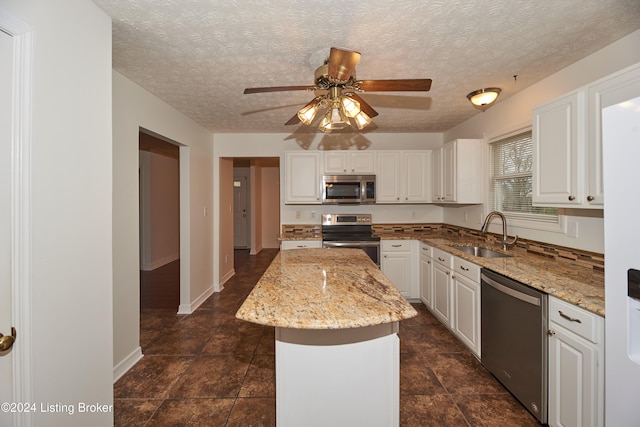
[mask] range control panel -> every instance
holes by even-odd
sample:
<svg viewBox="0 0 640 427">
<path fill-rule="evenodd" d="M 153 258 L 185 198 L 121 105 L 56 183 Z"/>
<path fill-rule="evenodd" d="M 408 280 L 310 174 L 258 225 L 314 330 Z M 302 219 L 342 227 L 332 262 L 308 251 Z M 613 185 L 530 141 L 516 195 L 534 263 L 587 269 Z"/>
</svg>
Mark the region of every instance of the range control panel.
<svg viewBox="0 0 640 427">
<path fill-rule="evenodd" d="M 640 271 L 635 269 L 628 269 L 628 296 L 632 298 L 640 300 Z"/>
</svg>

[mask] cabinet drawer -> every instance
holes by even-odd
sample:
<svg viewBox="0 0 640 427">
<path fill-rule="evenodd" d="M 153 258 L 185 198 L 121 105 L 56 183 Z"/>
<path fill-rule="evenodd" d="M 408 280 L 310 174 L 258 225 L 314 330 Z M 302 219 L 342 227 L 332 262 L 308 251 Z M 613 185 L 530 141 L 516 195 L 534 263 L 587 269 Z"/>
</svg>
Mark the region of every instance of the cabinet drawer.
<svg viewBox="0 0 640 427">
<path fill-rule="evenodd" d="M 480 283 L 480 273 L 481 267 L 473 263 L 457 257 L 453 258 L 454 269 L 455 273 L 460 274 L 464 276 L 477 283 Z"/>
<path fill-rule="evenodd" d="M 451 269 L 453 265 L 452 264 L 453 255 L 450 254 L 437 248 L 433 248 L 433 260 L 438 263 L 445 266 L 450 269 Z"/>
<path fill-rule="evenodd" d="M 388 252 L 402 252 L 411 251 L 411 240 L 381 240 L 381 251 Z"/>
<path fill-rule="evenodd" d="M 322 248 L 322 241 L 318 240 L 282 240 L 281 243 L 281 249 L 284 250 L 294 249 L 311 248 Z"/>
<path fill-rule="evenodd" d="M 425 243 L 421 242 L 420 245 L 420 255 L 422 256 L 433 257 L 433 248 Z"/>
<path fill-rule="evenodd" d="M 596 315 L 571 304 L 556 298 L 549 297 L 549 320 L 582 337 L 594 343 L 598 343 L 600 335 L 599 328 L 602 328 L 601 322 L 599 321 L 600 317 Z"/>
</svg>

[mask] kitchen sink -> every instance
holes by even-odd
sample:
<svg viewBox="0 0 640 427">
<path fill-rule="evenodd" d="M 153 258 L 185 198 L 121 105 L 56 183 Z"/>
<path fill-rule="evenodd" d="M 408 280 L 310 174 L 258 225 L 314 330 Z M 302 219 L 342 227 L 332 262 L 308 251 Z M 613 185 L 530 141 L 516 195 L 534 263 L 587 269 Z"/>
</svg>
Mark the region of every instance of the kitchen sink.
<svg viewBox="0 0 640 427">
<path fill-rule="evenodd" d="M 512 255 L 505 254 L 497 251 L 492 250 L 488 248 L 479 246 L 452 246 L 453 248 L 474 256 L 484 258 L 494 258 L 511 257 Z"/>
</svg>

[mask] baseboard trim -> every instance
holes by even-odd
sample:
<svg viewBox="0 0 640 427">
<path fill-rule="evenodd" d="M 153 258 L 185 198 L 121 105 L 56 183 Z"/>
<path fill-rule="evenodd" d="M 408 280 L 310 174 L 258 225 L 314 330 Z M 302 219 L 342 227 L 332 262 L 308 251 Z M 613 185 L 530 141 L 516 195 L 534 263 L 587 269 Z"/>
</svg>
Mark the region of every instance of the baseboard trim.
<svg viewBox="0 0 640 427">
<path fill-rule="evenodd" d="M 214 292 L 214 286 L 212 285 L 193 301 L 189 304 L 181 304 L 178 310 L 178 314 L 191 314 L 211 296 Z"/>
<path fill-rule="evenodd" d="M 113 368 L 113 373 L 114 381 L 113 379 L 114 384 L 140 360 L 143 358 L 142 350 L 140 346 L 139 346 L 132 352 Z"/>
</svg>

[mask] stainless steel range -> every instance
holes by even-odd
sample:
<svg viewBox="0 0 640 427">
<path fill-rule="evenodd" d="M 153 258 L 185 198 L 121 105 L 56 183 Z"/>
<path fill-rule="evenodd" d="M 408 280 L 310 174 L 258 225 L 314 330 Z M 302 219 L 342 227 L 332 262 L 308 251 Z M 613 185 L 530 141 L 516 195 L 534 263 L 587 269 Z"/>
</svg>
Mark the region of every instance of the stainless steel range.
<svg viewBox="0 0 640 427">
<path fill-rule="evenodd" d="M 380 266 L 380 237 L 373 235 L 372 226 L 372 219 L 370 214 L 322 214 L 322 243 L 324 248 L 332 248 L 336 247 L 349 248 L 358 248 L 364 250 L 376 265 Z"/>
</svg>

